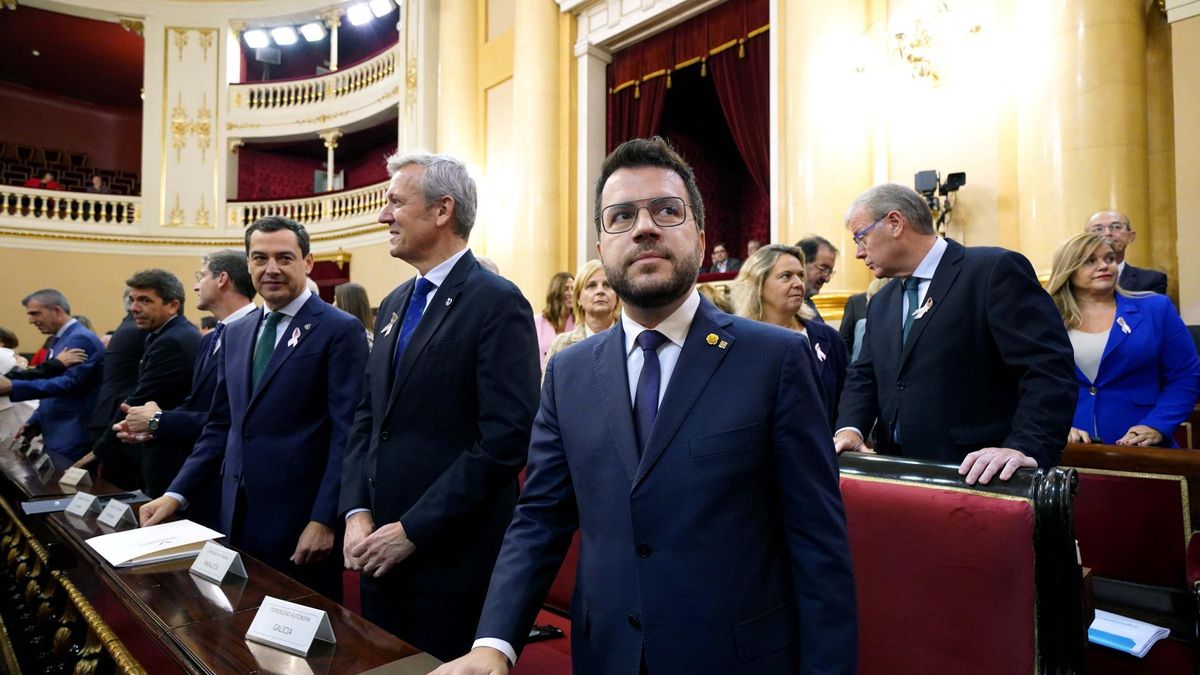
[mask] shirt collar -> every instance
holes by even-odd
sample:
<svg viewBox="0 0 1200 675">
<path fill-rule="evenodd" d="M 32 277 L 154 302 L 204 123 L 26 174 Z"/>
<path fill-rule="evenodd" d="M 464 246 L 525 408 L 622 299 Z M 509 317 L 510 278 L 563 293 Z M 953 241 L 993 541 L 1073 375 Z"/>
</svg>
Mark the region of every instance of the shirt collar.
<svg viewBox="0 0 1200 675">
<path fill-rule="evenodd" d="M 64 334 L 70 327 L 79 322 L 74 318 L 70 318 L 55 334 L 55 338 L 61 338 Z"/>
<path fill-rule="evenodd" d="M 440 287 L 444 282 L 455 265 L 466 253 L 470 247 L 465 247 L 430 270 L 428 274 L 422 276 L 418 271 L 417 279 L 425 278 L 434 285 L 435 289 Z"/>
<path fill-rule="evenodd" d="M 679 308 L 654 328 L 674 344 L 682 348 L 700 303 L 699 293 L 693 288 L 692 292 Z M 630 318 L 623 308 L 620 316 L 624 332 L 627 357 L 636 347 L 636 338 L 643 331 L 648 329 Z"/>
<path fill-rule="evenodd" d="M 156 336 L 160 334 L 171 322 L 177 319 L 181 315 L 177 314 L 170 318 L 165 322 L 157 329 L 150 333 Z"/>
<path fill-rule="evenodd" d="M 294 317 L 312 295 L 312 292 L 306 288 L 301 295 L 296 298 L 286 306 L 278 310 L 270 310 L 264 306 L 264 311 L 275 311 L 288 317 L 289 319 Z"/>
<path fill-rule="evenodd" d="M 923 280 L 931 280 L 933 277 L 948 246 L 946 241 L 943 237 L 937 236 L 931 248 L 924 258 L 911 275 Z"/>
<path fill-rule="evenodd" d="M 253 303 L 247 303 L 246 305 L 227 316 L 226 318 L 220 321 L 220 323 L 228 325 L 252 313 L 259 308 Z"/>
</svg>

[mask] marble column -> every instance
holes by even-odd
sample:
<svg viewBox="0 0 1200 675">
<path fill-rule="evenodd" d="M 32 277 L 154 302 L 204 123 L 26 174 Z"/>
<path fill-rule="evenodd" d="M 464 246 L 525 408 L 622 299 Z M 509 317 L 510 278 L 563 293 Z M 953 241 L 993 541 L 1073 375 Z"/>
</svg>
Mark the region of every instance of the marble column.
<svg viewBox="0 0 1200 675">
<path fill-rule="evenodd" d="M 439 6 L 438 35 L 438 95 L 437 150 L 457 157 L 476 166 L 480 163 L 481 116 L 479 74 L 480 27 L 479 4 L 476 0 L 444 0 Z"/>
</svg>

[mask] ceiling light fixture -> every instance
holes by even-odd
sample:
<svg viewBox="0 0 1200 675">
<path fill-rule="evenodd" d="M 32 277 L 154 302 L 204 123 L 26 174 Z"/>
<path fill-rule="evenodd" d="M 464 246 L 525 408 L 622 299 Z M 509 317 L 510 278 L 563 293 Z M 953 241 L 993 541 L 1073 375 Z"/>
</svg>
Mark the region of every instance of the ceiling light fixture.
<svg viewBox="0 0 1200 675">
<path fill-rule="evenodd" d="M 280 26 L 272 29 L 270 33 L 272 38 L 277 45 L 284 46 L 293 44 L 297 42 L 298 38 L 297 34 L 294 28 L 290 26 Z"/>
<path fill-rule="evenodd" d="M 376 17 L 380 18 L 390 13 L 394 7 L 392 0 L 370 0 L 369 5 L 371 10 Z"/>
<path fill-rule="evenodd" d="M 365 2 L 363 2 L 352 6 L 347 9 L 347 18 L 349 23 L 356 26 L 365 24 L 374 19 L 369 5 Z"/>
<path fill-rule="evenodd" d="M 300 26 L 300 32 L 308 42 L 316 42 L 325 38 L 326 34 L 324 26 L 319 22 L 314 21 Z"/>
<path fill-rule="evenodd" d="M 244 39 L 248 47 L 257 49 L 269 46 L 270 39 L 266 31 L 259 29 L 247 30 L 243 35 Z"/>
</svg>

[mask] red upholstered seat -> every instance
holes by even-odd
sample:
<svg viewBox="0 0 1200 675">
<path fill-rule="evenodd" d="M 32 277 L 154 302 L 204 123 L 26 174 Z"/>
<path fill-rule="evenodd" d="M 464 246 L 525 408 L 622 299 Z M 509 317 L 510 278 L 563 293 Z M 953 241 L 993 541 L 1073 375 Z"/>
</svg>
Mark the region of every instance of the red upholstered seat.
<svg viewBox="0 0 1200 675">
<path fill-rule="evenodd" d="M 1037 672 L 1034 533 L 1035 512 L 1029 500 L 957 489 L 924 486 L 896 481 L 865 480 L 843 475 L 841 480 L 855 570 L 859 612 L 860 670 L 863 674 L 960 673 L 1005 675 Z"/>
<path fill-rule="evenodd" d="M 1155 476 L 1151 474 L 1118 474 L 1114 472 L 1097 472 L 1082 468 L 1078 470 L 1079 490 L 1074 504 L 1075 528 L 1083 564 L 1091 568 L 1097 576 L 1144 584 L 1181 588 L 1186 586 L 1186 551 L 1189 535 L 1185 527 L 1184 480 L 1181 476 Z"/>
</svg>

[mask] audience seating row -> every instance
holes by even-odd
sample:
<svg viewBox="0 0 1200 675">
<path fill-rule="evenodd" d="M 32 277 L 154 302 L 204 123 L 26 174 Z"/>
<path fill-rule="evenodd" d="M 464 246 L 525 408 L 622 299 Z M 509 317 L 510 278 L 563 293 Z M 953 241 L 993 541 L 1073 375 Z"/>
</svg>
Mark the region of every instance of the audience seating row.
<svg viewBox="0 0 1200 675">
<path fill-rule="evenodd" d="M 0 141 L 0 183 L 19 187 L 31 178 L 38 178 L 48 171 L 54 173 L 58 181 L 71 191 L 85 191 L 93 175 L 101 176 L 114 194 L 125 195 L 135 195 L 140 193 L 140 180 L 137 172 L 90 167 L 88 154 L 78 152 L 66 152 L 57 149 L 43 148 Z"/>
</svg>

